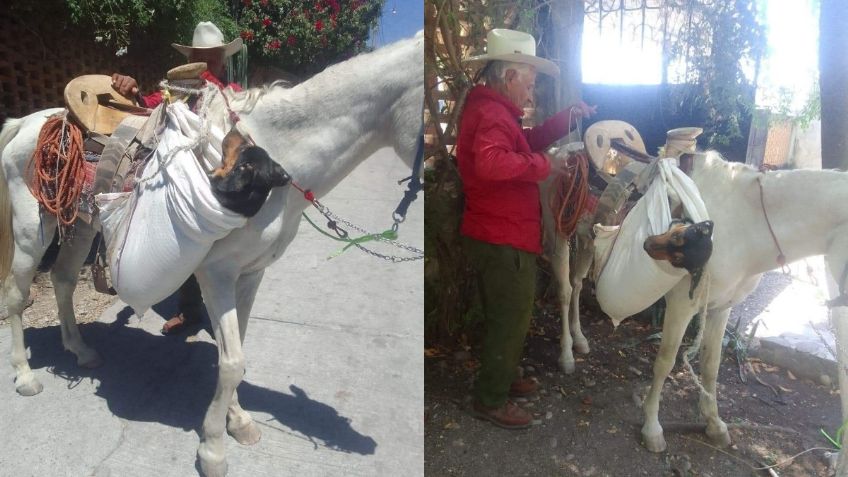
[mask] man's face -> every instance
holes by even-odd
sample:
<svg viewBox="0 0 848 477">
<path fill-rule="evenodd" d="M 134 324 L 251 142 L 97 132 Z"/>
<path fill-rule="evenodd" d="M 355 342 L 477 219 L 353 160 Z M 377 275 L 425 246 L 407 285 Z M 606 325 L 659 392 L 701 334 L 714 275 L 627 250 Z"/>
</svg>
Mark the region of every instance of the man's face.
<svg viewBox="0 0 848 477">
<path fill-rule="evenodd" d="M 522 72 L 512 69 L 507 70 L 505 80 L 506 93 L 510 100 L 519 108 L 523 108 L 533 103 L 535 82 L 537 73 L 535 68 L 531 66 L 526 70 Z"/>
<path fill-rule="evenodd" d="M 214 75 L 220 79 L 224 74 L 225 65 L 224 48 L 210 48 L 208 49 L 198 49 L 192 50 L 188 58 L 189 62 L 203 62 L 207 63 L 207 69 Z"/>
</svg>

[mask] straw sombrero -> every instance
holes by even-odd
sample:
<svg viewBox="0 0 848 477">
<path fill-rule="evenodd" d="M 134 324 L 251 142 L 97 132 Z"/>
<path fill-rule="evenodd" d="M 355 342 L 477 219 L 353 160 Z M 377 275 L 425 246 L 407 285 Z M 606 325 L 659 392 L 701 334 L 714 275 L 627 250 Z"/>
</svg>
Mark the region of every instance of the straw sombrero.
<svg viewBox="0 0 848 477">
<path fill-rule="evenodd" d="M 223 34 L 218 27 L 211 22 L 199 22 L 195 29 L 191 46 L 183 45 L 172 43 L 172 46 L 182 54 L 187 57 L 191 54 L 192 50 L 199 50 L 219 48 L 223 48 L 225 57 L 228 57 L 240 51 L 242 47 L 242 39 L 238 37 L 229 43 L 225 43 Z"/>
<path fill-rule="evenodd" d="M 463 60 L 463 63 L 477 63 L 481 65 L 491 61 L 502 61 L 524 63 L 534 66 L 540 72 L 554 77 L 559 76 L 560 71 L 557 65 L 549 60 L 536 56 L 536 42 L 532 35 L 519 31 L 504 29 L 493 29 L 487 33 L 487 45 L 485 54 L 471 57 Z"/>
</svg>

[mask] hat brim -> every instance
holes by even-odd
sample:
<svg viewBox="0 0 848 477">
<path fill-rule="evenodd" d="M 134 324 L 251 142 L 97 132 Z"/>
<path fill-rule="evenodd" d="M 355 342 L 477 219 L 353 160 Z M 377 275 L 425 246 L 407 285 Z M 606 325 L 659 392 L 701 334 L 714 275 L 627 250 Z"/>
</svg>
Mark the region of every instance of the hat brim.
<svg viewBox="0 0 848 477">
<path fill-rule="evenodd" d="M 514 62 L 528 64 L 535 67 L 538 72 L 554 77 L 558 77 L 561 73 L 559 67 L 551 61 L 544 58 L 518 53 L 507 53 L 509 54 L 491 55 L 485 54 L 468 58 L 462 61 L 464 63 L 476 63 L 483 64 L 490 61 L 501 61 Z"/>
<path fill-rule="evenodd" d="M 233 55 L 242 49 L 242 38 L 237 38 L 227 44 L 211 47 L 196 47 L 172 43 L 171 46 L 188 58 L 193 50 L 211 50 L 221 48 L 223 49 L 225 58 Z"/>
</svg>

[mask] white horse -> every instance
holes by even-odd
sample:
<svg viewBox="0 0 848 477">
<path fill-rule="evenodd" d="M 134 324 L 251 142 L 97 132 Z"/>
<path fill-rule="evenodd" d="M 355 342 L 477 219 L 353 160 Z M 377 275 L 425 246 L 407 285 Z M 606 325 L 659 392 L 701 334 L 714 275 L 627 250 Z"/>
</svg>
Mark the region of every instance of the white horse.
<svg viewBox="0 0 848 477">
<path fill-rule="evenodd" d="M 701 417 L 706 423 L 706 434 L 716 445 L 727 446 L 730 442 L 727 426 L 718 415 L 716 388 L 723 336 L 731 309 L 754 290 L 764 272 L 777 268 L 778 243 L 787 263 L 815 255 L 824 255 L 838 285 L 848 262 L 848 211 L 838 205 L 848 200 L 848 176 L 845 172 L 802 170 L 763 173 L 743 164 L 726 162 L 715 152 L 695 154 L 690 176 L 698 187 L 714 225 L 712 257 L 707 265 L 701 287 L 707 287 L 708 299 L 700 355 L 701 391 L 699 405 Z M 687 274 L 665 297 L 667 304 L 659 353 L 654 364 L 652 385 L 644 403 L 644 424 L 641 431 L 644 444 L 650 451 L 661 452 L 667 448 L 658 416 L 659 404 L 662 387 L 675 362 L 682 338 L 691 319 L 698 311 L 698 302 L 689 299 L 690 278 Z M 572 265 L 572 280 L 582 281 L 591 259 L 591 243 L 578 250 Z M 571 297 L 569 281 L 562 281 L 562 296 Z M 571 349 L 563 346 L 563 356 L 571 356 Z M 576 296 L 570 301 L 576 318 Z M 569 264 L 556 264 L 568 274 Z M 563 344 L 567 343 L 567 327 L 564 331 Z M 775 239 L 769 229 L 768 221 L 773 229 Z M 567 248 L 562 257 L 568 258 Z"/>
<path fill-rule="evenodd" d="M 579 301 L 584 279 L 587 275 L 593 259 L 594 245 L 587 230 L 583 230 L 584 224 L 580 223 L 573 237 L 574 245 L 572 249 L 568 239 L 561 238 L 556 232 L 553 215 L 549 205 L 549 196 L 553 191 L 553 178 L 542 182 L 541 191 L 543 210 L 543 224 L 545 251 L 550 260 L 557 287 L 560 306 L 562 329 L 560 344 L 560 355 L 558 362 L 560 369 L 567 374 L 573 373 L 576 368 L 573 350 L 585 355 L 590 352 L 589 344 L 581 329 L 579 310 Z"/>
<path fill-rule="evenodd" d="M 343 62 L 292 88 L 273 87 L 236 93 L 226 90 L 231 108 L 240 115 L 242 128 L 275 159 L 279 161 L 298 184 L 320 198 L 346 177 L 358 164 L 381 147 L 392 146 L 398 156 L 412 168 L 420 131 L 423 99 L 423 31 L 416 36 Z M 219 371 L 216 392 L 204 418 L 198 456 L 204 475 L 223 476 L 227 470 L 224 429 L 243 445 L 258 442 L 261 431 L 239 404 L 236 389 L 244 375 L 245 363 L 242 346 L 251 308 L 265 268 L 281 256 L 298 231 L 302 212 L 310 203 L 293 187 L 274 188 L 261 210 L 242 227 L 216 242 L 195 273 L 210 316 L 219 352 Z M 0 283 L 11 323 L 12 339 L 11 362 L 16 371 L 15 386 L 20 395 L 34 395 L 42 390 L 26 359 L 21 316 L 35 271 L 56 227 L 56 218 L 39 214 L 39 208 L 24 182 L 24 171 L 46 117 L 60 110 L 54 109 L 7 121 L 0 138 Z M 63 345 L 77 356 L 79 366 L 90 367 L 101 364 L 100 356 L 83 342 L 75 322 L 72 297 L 78 274 L 96 232 L 94 227 L 77 221 L 73 241 L 62 245 L 52 275 L 61 324 Z M 222 101 L 210 105 L 210 117 L 225 124 L 226 109 Z"/>
</svg>

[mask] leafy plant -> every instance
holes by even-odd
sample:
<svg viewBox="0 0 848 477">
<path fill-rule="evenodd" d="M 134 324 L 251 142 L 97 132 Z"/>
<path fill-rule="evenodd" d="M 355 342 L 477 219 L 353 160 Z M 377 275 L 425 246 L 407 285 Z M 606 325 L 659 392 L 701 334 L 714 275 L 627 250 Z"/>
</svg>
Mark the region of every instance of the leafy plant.
<svg viewBox="0 0 848 477">
<path fill-rule="evenodd" d="M 195 25 L 201 21 L 211 21 L 217 25 L 228 39 L 234 38 L 238 32 L 235 21 L 225 0 L 65 0 L 71 21 L 78 26 L 91 30 L 94 40 L 116 48 L 119 56 L 127 52 L 131 45 L 140 44 L 146 46 L 153 41 L 160 42 L 166 45 L 171 42 L 190 43 Z"/>
<path fill-rule="evenodd" d="M 352 56 L 366 48 L 365 41 L 379 19 L 384 0 L 243 0 L 239 20 L 240 35 L 248 46 L 251 56 L 261 62 L 280 67 L 296 74 L 310 74 L 321 70 L 330 64 Z"/>
<path fill-rule="evenodd" d="M 756 0 L 713 0 L 715 1 L 665 2 L 665 7 L 676 16 L 679 27 L 670 37 L 668 48 L 670 64 L 682 64 L 686 70 L 680 80 L 698 87 L 685 90 L 685 96 L 676 103 L 683 109 L 688 109 L 693 117 L 701 116 L 705 131 L 704 135 L 710 146 L 728 146 L 733 140 L 743 137 L 740 125 L 753 111 L 753 81 L 747 78 L 745 71 L 746 66 L 756 65 L 763 53 L 765 46 L 765 28 L 757 19 Z"/>
</svg>

